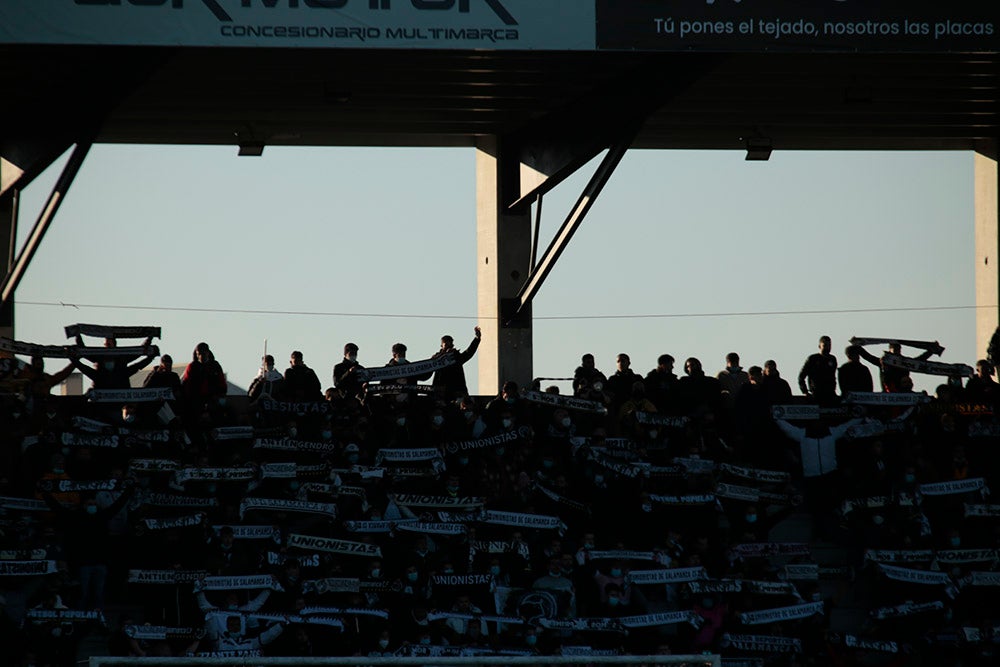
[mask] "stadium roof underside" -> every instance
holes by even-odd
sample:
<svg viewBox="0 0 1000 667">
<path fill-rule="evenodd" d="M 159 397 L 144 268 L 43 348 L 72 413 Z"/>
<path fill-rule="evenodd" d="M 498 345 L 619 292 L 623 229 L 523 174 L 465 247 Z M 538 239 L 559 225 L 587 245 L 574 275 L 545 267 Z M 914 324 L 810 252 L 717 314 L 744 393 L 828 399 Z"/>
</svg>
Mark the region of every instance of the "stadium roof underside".
<svg viewBox="0 0 1000 667">
<path fill-rule="evenodd" d="M 4 91 L 3 136 L 7 139 L 75 142 L 90 135 L 95 142 L 235 145 L 245 139 L 269 145 L 473 146 L 481 136 L 520 136 L 530 141 L 586 141 L 616 130 L 621 123 L 641 125 L 633 148 L 680 149 L 743 149 L 748 137 L 768 138 L 775 149 L 973 149 L 993 155 L 998 131 L 998 88 L 1000 80 L 997 54 L 886 54 L 550 52 L 453 51 L 0 45 L 0 82 Z"/>
</svg>

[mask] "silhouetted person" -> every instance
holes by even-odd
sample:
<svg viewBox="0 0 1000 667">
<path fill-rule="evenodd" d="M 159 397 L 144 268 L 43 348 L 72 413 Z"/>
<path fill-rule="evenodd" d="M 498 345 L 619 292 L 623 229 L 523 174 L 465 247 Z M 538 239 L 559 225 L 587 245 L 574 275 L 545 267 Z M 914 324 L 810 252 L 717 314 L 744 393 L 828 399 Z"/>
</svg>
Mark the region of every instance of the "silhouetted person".
<svg viewBox="0 0 1000 667">
<path fill-rule="evenodd" d="M 833 402 L 836 397 L 836 381 L 837 361 L 835 356 L 830 353 L 831 347 L 831 337 L 823 335 L 819 340 L 819 352 L 809 356 L 798 376 L 799 387 L 803 394 L 811 397 L 818 402 L 823 403 Z"/>
<path fill-rule="evenodd" d="M 845 353 L 848 359 L 838 370 L 838 382 L 840 390 L 842 396 L 846 396 L 849 392 L 873 392 L 873 379 L 870 371 L 860 360 L 862 350 L 859 346 L 851 345 L 846 348 Z"/>
<path fill-rule="evenodd" d="M 435 372 L 432 382 L 432 386 L 443 393 L 448 399 L 461 398 L 468 395 L 468 391 L 463 366 L 468 361 L 475 355 L 481 340 L 481 329 L 477 325 L 474 329 L 475 334 L 472 341 L 464 351 L 458 351 L 454 346 L 453 338 L 448 335 L 442 336 L 440 350 L 431 357 L 435 359 L 451 354 L 455 356 L 456 362 L 452 365 L 441 369 Z"/>
</svg>

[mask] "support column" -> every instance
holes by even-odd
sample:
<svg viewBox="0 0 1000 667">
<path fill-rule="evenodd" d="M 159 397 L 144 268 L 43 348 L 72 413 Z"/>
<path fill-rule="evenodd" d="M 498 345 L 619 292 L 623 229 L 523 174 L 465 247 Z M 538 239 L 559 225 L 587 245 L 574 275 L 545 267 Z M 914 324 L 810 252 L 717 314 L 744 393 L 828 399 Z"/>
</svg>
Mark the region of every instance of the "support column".
<svg viewBox="0 0 1000 667">
<path fill-rule="evenodd" d="M 511 211 L 508 206 L 520 197 L 520 161 L 518 148 L 498 137 L 486 137 L 478 141 L 476 155 L 477 197 L 477 261 L 478 313 L 484 341 L 479 350 L 479 393 L 487 395 L 497 393 L 505 380 L 513 380 L 523 387 L 533 379 L 532 350 L 532 323 L 530 307 L 517 313 L 519 291 L 529 273 L 532 237 L 530 203 Z"/>
<path fill-rule="evenodd" d="M 19 189 L 13 188 L 7 192 L 0 195 L 0 268 L 5 275 L 10 271 L 14 264 L 16 245 L 19 197 Z M 12 296 L 7 302 L 0 302 L 0 337 L 14 338 L 14 297 Z"/>
<path fill-rule="evenodd" d="M 992 336 L 1000 323 L 1000 237 L 998 230 L 998 173 L 996 157 L 974 152 L 975 249 L 976 334 L 976 351 L 977 359 L 986 357 L 986 351 Z"/>
</svg>

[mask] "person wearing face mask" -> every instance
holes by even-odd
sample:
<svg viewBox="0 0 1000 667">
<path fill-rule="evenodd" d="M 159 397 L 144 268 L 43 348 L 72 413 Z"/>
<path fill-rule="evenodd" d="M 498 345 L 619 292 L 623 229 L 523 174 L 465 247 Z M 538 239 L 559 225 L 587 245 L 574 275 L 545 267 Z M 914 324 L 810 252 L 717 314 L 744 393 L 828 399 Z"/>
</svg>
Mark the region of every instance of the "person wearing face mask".
<svg viewBox="0 0 1000 667">
<path fill-rule="evenodd" d="M 223 604 L 219 606 L 212 604 L 207 598 L 199 580 L 194 586 L 195 596 L 198 606 L 202 613 L 206 614 L 206 621 L 205 625 L 206 635 L 218 637 L 223 636 L 227 631 L 227 618 L 235 618 L 239 620 L 239 616 L 228 616 L 223 612 L 247 612 L 251 613 L 259 611 L 271 596 L 271 588 L 262 589 L 253 599 L 246 603 L 240 605 L 240 594 L 235 591 L 230 591 L 226 593 Z"/>
<path fill-rule="evenodd" d="M 393 657 L 395 650 L 399 647 L 393 642 L 390 630 L 384 629 L 379 634 L 375 642 L 374 648 L 368 653 L 368 657 Z"/>
<path fill-rule="evenodd" d="M 391 349 L 391 359 L 386 363 L 386 367 L 399 366 L 411 363 L 407 358 L 407 346 L 402 343 L 395 343 Z M 423 374 L 408 376 L 386 381 L 384 384 L 413 384 L 430 379 L 431 373 L 425 373 Z"/>
<path fill-rule="evenodd" d="M 104 509 L 100 508 L 95 497 L 91 495 L 84 497 L 81 507 L 69 508 L 59 503 L 47 489 L 43 489 L 42 498 L 55 513 L 65 538 L 67 561 L 71 568 L 75 569 L 80 582 L 80 597 L 78 608 L 87 610 L 104 608 L 104 593 L 108 570 L 107 563 L 112 559 L 109 522 L 125 505 L 131 498 L 134 486 L 129 479 L 123 483 L 124 491 L 116 501 Z"/>
<path fill-rule="evenodd" d="M 509 429 L 511 427 L 502 425 L 502 414 L 506 412 L 511 420 L 511 424 L 525 424 L 530 422 L 530 410 L 525 400 L 520 397 L 518 384 L 513 381 L 505 381 L 499 395 L 488 402 L 484 413 L 485 421 L 491 432 L 495 430 Z"/>
<path fill-rule="evenodd" d="M 459 398 L 468 395 L 468 390 L 463 366 L 475 355 L 481 340 L 481 328 L 477 325 L 474 329 L 474 339 L 464 351 L 457 350 L 454 346 L 453 338 L 448 335 L 442 336 L 440 350 L 433 355 L 433 360 L 449 355 L 454 355 L 455 363 L 435 372 L 431 385 L 447 399 Z"/>
<path fill-rule="evenodd" d="M 532 585 L 532 589 L 549 591 L 556 595 L 559 605 L 560 615 L 567 614 L 571 617 L 576 617 L 576 600 L 575 589 L 570 578 L 564 575 L 560 557 L 550 557 L 548 561 L 546 573 L 535 579 Z"/>
<path fill-rule="evenodd" d="M 604 560 L 594 572 L 593 577 L 601 604 L 608 604 L 608 588 L 612 586 L 616 589 L 616 595 L 621 606 L 628 606 L 631 601 L 631 586 L 626 585 L 625 580 L 627 570 L 622 560 L 614 560 L 609 564 Z"/>
<path fill-rule="evenodd" d="M 352 398 L 357 396 L 361 391 L 363 383 L 358 380 L 357 373 L 365 368 L 358 361 L 359 348 L 353 341 L 344 345 L 343 359 L 333 367 L 333 382 L 335 387 L 341 390 L 346 397 Z"/>
<path fill-rule="evenodd" d="M 458 437 L 461 439 L 476 439 L 482 436 L 487 427 L 486 423 L 481 416 L 474 399 L 469 396 L 465 396 L 459 404 L 459 409 L 461 416 L 461 425 L 458 429 Z"/>
</svg>

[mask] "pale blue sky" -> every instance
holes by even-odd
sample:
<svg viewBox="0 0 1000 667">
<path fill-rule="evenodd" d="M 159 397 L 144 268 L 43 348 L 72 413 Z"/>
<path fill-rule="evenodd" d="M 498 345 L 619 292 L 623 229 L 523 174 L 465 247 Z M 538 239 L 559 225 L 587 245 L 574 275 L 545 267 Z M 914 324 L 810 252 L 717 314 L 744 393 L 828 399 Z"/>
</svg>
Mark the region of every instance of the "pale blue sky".
<svg viewBox="0 0 1000 667">
<path fill-rule="evenodd" d="M 325 385 L 347 339 L 359 343 L 362 364 L 384 365 L 393 342 L 405 342 L 412 360 L 432 355 L 447 332 L 464 348 L 476 322 L 476 243 L 474 150 L 468 149 L 267 148 L 261 158 L 236 157 L 236 147 L 94 146 L 18 291 L 16 338 L 37 343 L 64 344 L 63 326 L 76 322 L 161 325 L 161 347 L 182 367 L 199 341 L 208 341 L 233 382 L 245 387 L 256 373 L 265 337 L 282 370 L 292 349 L 300 349 Z M 947 347 L 943 361 L 972 363 L 985 353 L 975 349 L 975 310 L 696 317 L 581 319 L 595 314 L 620 316 L 973 306 L 973 154 L 964 152 L 775 152 L 768 162 L 745 162 L 743 152 L 630 151 L 543 287 L 535 302 L 534 363 L 536 377 L 569 377 L 584 352 L 595 353 L 599 369 L 613 373 L 616 352 L 628 352 L 638 373 L 651 369 L 659 353 L 699 357 L 709 373 L 722 369 L 727 351 L 740 352 L 744 368 L 772 357 L 792 384 L 820 334 L 830 334 L 839 360 L 851 334 L 939 340 Z M 419 317 L 202 313 L 29 305 L 33 302 L 410 315 Z M 594 167 L 589 165 L 544 200 L 543 250 Z M 60 161 L 27 189 L 22 199 L 20 237 L 22 244 L 64 160 Z M 471 390 L 477 386 L 475 360 L 467 368 Z M 916 387 L 932 390 L 938 381 L 926 377 Z"/>
</svg>

